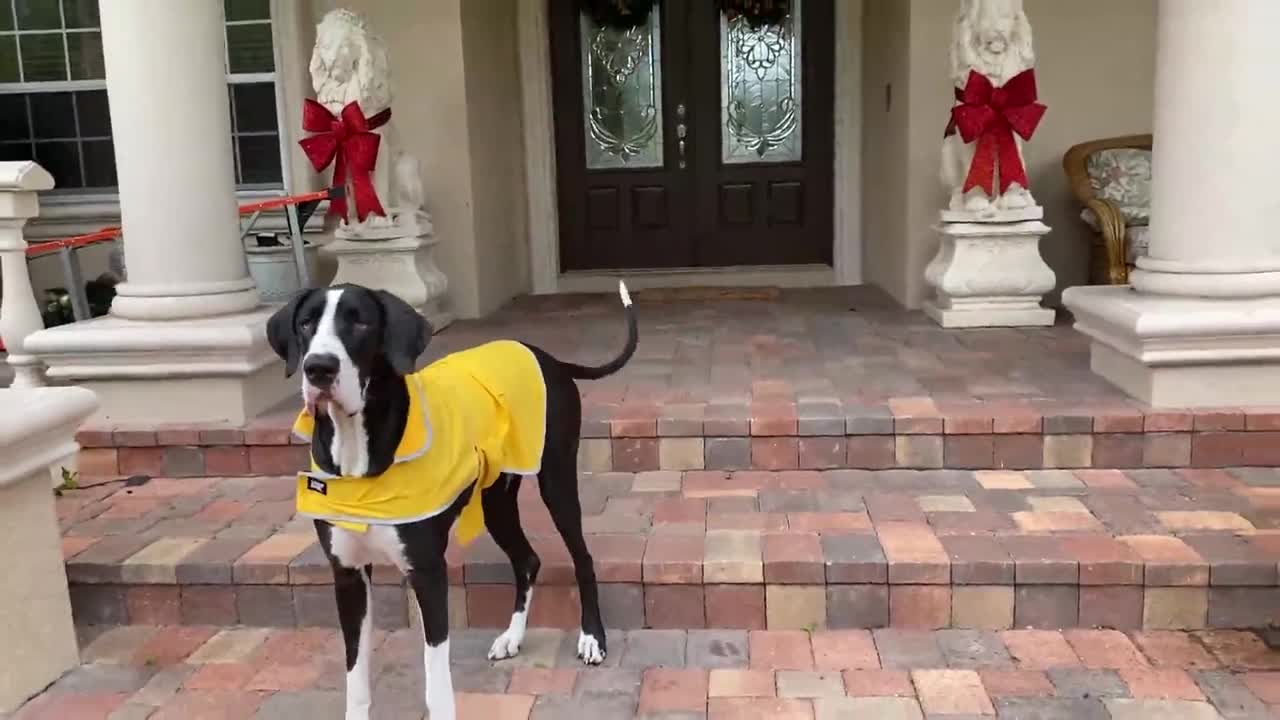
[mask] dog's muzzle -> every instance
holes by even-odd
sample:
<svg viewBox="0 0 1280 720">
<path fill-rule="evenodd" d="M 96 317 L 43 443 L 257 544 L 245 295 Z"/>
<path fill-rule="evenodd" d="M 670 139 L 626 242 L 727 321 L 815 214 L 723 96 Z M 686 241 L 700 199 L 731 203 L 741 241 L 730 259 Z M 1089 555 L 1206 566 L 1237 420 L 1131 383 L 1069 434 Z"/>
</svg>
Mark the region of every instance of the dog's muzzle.
<svg viewBox="0 0 1280 720">
<path fill-rule="evenodd" d="M 303 362 L 303 372 L 309 385 L 317 390 L 324 391 L 332 390 L 340 369 L 340 361 L 334 354 L 309 354 Z"/>
</svg>

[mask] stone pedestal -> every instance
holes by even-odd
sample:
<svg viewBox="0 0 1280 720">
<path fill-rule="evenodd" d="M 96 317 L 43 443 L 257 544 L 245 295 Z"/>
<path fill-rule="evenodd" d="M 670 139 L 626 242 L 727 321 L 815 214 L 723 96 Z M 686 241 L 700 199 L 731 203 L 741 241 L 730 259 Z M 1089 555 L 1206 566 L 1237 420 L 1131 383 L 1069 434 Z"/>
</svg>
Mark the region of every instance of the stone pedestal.
<svg viewBox="0 0 1280 720">
<path fill-rule="evenodd" d="M 925 312 L 945 328 L 1031 326 L 1048 326 L 1054 323 L 1055 311 L 1039 305 L 1043 295 L 1055 287 L 1055 273 L 1043 260 L 1039 251 L 1039 239 L 1051 229 L 1037 219 L 1015 222 L 941 222 L 933 228 L 942 236 L 939 251 L 925 271 L 926 282 L 934 289 L 934 297 L 925 303 Z"/>
<path fill-rule="evenodd" d="M 0 413 L 0 544 L 10 550 L 5 563 L 5 587 L 0 599 L 0 716 L 9 713 L 78 664 L 79 658 L 49 469 L 70 465 L 79 448 L 74 440 L 75 429 L 97 404 L 93 394 L 81 388 L 0 389 L 0 407 L 22 409 L 18 412 Z"/>
<path fill-rule="evenodd" d="M 448 286 L 447 278 L 436 266 L 433 254 L 438 241 L 430 232 L 429 228 L 422 228 L 426 231 L 415 237 L 403 237 L 373 240 L 344 238 L 341 232 L 336 234 L 337 239 L 324 247 L 323 252 L 334 257 L 337 263 L 337 270 L 331 285 L 350 283 L 391 292 L 419 310 L 437 332 L 450 325 L 455 317 L 442 306 Z"/>
</svg>

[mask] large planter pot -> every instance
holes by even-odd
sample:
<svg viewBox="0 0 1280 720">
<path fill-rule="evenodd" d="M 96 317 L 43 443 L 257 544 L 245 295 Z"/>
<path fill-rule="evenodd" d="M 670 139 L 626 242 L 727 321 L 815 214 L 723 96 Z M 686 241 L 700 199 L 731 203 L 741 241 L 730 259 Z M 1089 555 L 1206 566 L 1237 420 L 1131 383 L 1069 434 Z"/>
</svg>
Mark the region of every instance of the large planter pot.
<svg viewBox="0 0 1280 720">
<path fill-rule="evenodd" d="M 282 302 L 287 300 L 301 289 L 295 264 L 292 247 L 288 245 L 264 246 L 249 244 L 246 249 L 250 274 L 257 286 L 264 302 Z M 307 264 L 309 277 L 316 278 L 318 274 L 318 253 L 315 245 L 307 242 L 304 253 Z"/>
</svg>

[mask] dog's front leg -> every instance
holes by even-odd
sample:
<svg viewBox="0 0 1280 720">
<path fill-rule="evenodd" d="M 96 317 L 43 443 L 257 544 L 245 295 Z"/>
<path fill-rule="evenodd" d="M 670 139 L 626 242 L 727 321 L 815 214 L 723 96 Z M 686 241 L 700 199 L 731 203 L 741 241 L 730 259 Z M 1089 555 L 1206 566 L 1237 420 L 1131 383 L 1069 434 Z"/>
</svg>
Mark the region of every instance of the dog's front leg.
<svg viewBox="0 0 1280 720">
<path fill-rule="evenodd" d="M 371 703 L 371 678 L 372 604 L 371 589 L 372 585 L 369 569 L 356 569 L 343 567 L 334 562 L 335 594 L 346 654 L 346 720 L 368 720 Z"/>
<path fill-rule="evenodd" d="M 431 720 L 456 720 L 456 714 L 449 658 L 448 578 L 445 561 L 442 557 L 431 559 L 420 567 L 414 567 L 409 574 L 409 580 L 418 603 L 424 639 L 425 701 Z"/>
<path fill-rule="evenodd" d="M 330 562 L 334 579 L 334 592 L 345 649 L 346 681 L 346 720 L 368 720 L 371 702 L 372 593 L 371 566 L 355 567 L 356 562 L 349 534 L 322 521 L 316 521 L 315 525 L 322 549 Z"/>
</svg>

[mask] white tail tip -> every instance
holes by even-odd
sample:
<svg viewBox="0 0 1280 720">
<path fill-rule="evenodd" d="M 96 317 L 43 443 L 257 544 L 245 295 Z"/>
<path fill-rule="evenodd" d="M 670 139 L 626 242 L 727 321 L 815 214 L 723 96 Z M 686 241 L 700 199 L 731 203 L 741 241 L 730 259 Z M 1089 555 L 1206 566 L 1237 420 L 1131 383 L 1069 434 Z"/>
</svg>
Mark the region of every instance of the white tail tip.
<svg viewBox="0 0 1280 720">
<path fill-rule="evenodd" d="M 629 308 L 632 304 L 632 300 L 625 281 L 619 280 L 619 293 L 624 306 Z"/>
</svg>

